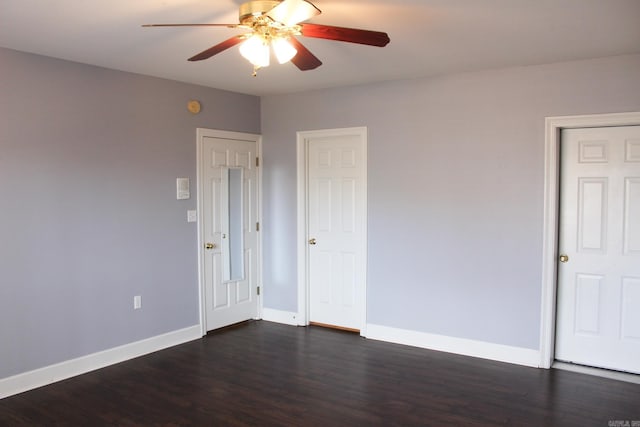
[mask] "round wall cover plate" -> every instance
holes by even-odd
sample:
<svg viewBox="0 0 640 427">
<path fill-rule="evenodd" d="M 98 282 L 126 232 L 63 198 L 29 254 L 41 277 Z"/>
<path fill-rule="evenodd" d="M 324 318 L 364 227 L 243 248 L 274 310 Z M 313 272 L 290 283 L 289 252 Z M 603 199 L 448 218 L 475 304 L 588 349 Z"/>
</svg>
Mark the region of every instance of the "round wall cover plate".
<svg viewBox="0 0 640 427">
<path fill-rule="evenodd" d="M 199 101 L 195 100 L 192 100 L 188 102 L 187 107 L 188 111 L 192 113 L 193 114 L 197 114 L 199 113 L 201 109 L 201 105 Z"/>
</svg>

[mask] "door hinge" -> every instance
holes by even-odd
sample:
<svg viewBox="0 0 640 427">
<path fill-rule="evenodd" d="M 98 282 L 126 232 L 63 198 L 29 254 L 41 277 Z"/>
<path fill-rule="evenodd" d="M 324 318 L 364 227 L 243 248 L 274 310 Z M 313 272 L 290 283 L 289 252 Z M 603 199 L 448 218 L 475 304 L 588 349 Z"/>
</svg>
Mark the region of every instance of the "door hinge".
<svg viewBox="0 0 640 427">
<path fill-rule="evenodd" d="M 256 222 L 256 231 L 259 232 L 260 230 L 260 223 L 258 222 Z"/>
<path fill-rule="evenodd" d="M 260 165 L 259 157 L 256 157 L 256 167 L 259 167 Z"/>
<path fill-rule="evenodd" d="M 259 297 L 260 293 L 260 286 L 257 286 L 256 290 L 257 288 L 257 294 Z"/>
</svg>

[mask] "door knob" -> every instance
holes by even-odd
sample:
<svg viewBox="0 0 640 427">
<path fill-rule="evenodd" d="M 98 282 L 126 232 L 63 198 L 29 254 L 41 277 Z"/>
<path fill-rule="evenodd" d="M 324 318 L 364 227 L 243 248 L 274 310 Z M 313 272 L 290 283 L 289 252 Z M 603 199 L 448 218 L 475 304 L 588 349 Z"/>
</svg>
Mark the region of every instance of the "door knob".
<svg viewBox="0 0 640 427">
<path fill-rule="evenodd" d="M 312 245 L 316 245 L 316 240 L 315 238 L 311 238 L 309 241 L 309 244 Z"/>
<path fill-rule="evenodd" d="M 569 260 L 569 256 L 565 254 L 561 254 L 559 258 L 560 262 L 565 263 L 567 263 Z"/>
<path fill-rule="evenodd" d="M 216 248 L 216 245 L 213 243 L 206 243 L 205 245 L 205 249 L 210 250 Z"/>
</svg>

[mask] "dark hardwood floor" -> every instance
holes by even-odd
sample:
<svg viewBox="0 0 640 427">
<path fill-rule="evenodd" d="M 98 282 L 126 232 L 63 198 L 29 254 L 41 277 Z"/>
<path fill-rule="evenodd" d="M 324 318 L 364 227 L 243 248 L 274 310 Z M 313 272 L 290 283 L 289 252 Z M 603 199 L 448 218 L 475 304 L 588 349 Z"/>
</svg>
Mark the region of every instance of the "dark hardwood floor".
<svg viewBox="0 0 640 427">
<path fill-rule="evenodd" d="M 608 426 L 612 423 L 640 421 L 640 385 L 611 380 L 565 371 L 536 369 L 363 339 L 356 334 L 316 327 L 299 328 L 261 321 L 257 321 L 218 331 L 204 338 L 18 395 L 0 400 L 0 426 L 38 426 L 61 425 L 84 426 L 112 425 L 123 426 L 151 425 L 158 426 L 242 426 L 246 425 L 315 426 L 433 425 L 438 426 L 500 425 L 521 426 Z"/>
</svg>

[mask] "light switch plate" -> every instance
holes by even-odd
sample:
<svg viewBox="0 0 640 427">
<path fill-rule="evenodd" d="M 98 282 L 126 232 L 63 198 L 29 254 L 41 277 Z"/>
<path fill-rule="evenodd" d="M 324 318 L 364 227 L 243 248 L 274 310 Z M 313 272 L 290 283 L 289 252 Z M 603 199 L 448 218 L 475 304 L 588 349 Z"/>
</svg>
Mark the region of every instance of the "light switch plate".
<svg viewBox="0 0 640 427">
<path fill-rule="evenodd" d="M 187 222 L 191 223 L 196 222 L 197 222 L 197 211 L 195 210 L 188 210 L 187 213 Z"/>
</svg>

